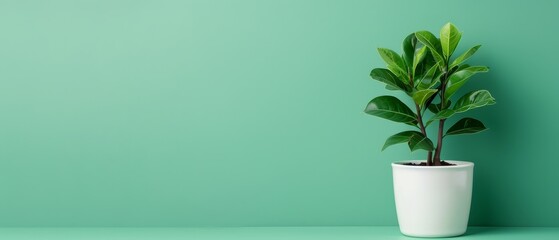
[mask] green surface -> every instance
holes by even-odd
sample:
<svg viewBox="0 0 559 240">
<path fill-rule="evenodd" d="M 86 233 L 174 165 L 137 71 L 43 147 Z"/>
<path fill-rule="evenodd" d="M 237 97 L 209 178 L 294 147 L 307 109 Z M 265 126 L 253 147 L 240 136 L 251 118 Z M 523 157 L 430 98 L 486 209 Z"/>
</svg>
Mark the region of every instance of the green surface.
<svg viewBox="0 0 559 240">
<path fill-rule="evenodd" d="M 401 235 L 397 227 L 261 227 L 257 228 L 8 228 L 0 229 L 0 238 L 14 240 L 87 240 L 92 239 L 115 240 L 140 240 L 163 239 L 172 240 L 176 239 L 215 240 L 314 240 L 369 240 L 373 239 L 388 240 L 419 239 Z M 559 238 L 559 228 L 502 228 L 480 227 L 470 227 L 465 235 L 457 239 L 494 240 L 523 240 L 527 239 L 550 240 L 555 240 Z"/>
<path fill-rule="evenodd" d="M 392 1 L 131 1 L 60 1 L 0 0 L 0 226 L 297 226 L 320 225 L 396 225 L 389 162 L 424 156 L 410 155 L 404 145 L 380 151 L 385 138 L 404 129 L 400 125 L 371 117 L 362 112 L 368 100 L 386 91 L 367 75 L 373 67 L 382 65 L 376 47 L 398 49 L 406 34 L 421 29 L 436 31 L 449 20 L 464 32 L 461 47 L 483 44 L 471 61 L 492 67 L 489 73 L 471 79 L 465 90 L 488 88 L 497 100 L 498 104 L 475 112 L 475 117 L 483 121 L 490 130 L 478 135 L 449 139 L 443 158 L 476 161 L 471 225 L 530 226 L 559 226 L 559 195 L 555 138 L 559 133 L 556 93 L 559 86 L 556 76 L 558 50 L 557 1 Z"/>
</svg>

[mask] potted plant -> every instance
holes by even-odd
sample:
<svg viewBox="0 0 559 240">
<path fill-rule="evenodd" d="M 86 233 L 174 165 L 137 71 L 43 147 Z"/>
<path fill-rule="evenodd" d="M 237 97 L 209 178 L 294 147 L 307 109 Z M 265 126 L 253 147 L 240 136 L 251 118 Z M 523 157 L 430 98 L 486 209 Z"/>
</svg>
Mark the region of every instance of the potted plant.
<svg viewBox="0 0 559 240">
<path fill-rule="evenodd" d="M 449 118 L 458 116 L 472 109 L 494 104 L 495 100 L 487 90 L 478 90 L 469 92 L 460 97 L 456 97 L 456 93 L 472 76 L 490 70 L 485 66 L 471 66 L 464 63 L 479 49 L 480 45 L 475 46 L 458 56 L 452 56 L 461 38 L 461 33 L 452 23 L 448 23 L 441 28 L 439 39 L 429 31 L 418 31 L 407 36 L 403 42 L 403 54 L 401 55 L 389 49 L 378 48 L 379 55 L 387 63 L 387 68 L 376 68 L 371 71 L 371 77 L 385 84 L 387 89 L 401 91 L 411 99 L 412 108 L 394 96 L 380 96 L 373 99 L 366 105 L 365 113 L 411 126 L 412 130 L 404 131 L 388 137 L 382 149 L 400 143 L 407 143 L 411 151 L 424 150 L 428 153 L 424 161 L 412 161 L 392 163 L 396 207 L 400 231 L 406 235 L 420 237 L 445 237 L 461 235 L 466 231 L 469 215 L 472 190 L 473 162 L 441 160 L 441 154 L 445 137 L 462 134 L 476 133 L 487 129 L 482 122 L 470 117 L 464 117 L 445 130 L 445 123 Z M 431 140 L 428 129 L 432 125 L 437 125 L 435 141 Z"/>
</svg>

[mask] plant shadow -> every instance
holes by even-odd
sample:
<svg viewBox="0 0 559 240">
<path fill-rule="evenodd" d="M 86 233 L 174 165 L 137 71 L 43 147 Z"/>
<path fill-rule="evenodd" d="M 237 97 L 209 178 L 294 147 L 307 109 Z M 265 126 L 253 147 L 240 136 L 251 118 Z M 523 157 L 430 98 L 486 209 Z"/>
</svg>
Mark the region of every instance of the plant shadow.
<svg viewBox="0 0 559 240">
<path fill-rule="evenodd" d="M 508 157 L 506 163 L 499 161 L 514 143 L 516 137 L 513 124 L 511 122 L 514 104 L 507 103 L 514 102 L 514 96 L 507 92 L 504 80 L 505 76 L 497 71 L 492 71 L 475 77 L 469 81 L 461 92 L 456 95 L 460 96 L 468 91 L 483 89 L 489 90 L 496 100 L 497 104 L 468 112 L 457 118 L 467 117 L 471 116 L 484 122 L 489 130 L 475 135 L 452 138 L 449 137 L 443 157 L 450 156 L 455 160 L 463 160 L 475 162 L 474 179 L 474 186 L 470 219 L 470 224 L 478 226 L 489 226 L 497 224 L 500 220 L 499 215 L 499 203 L 507 200 L 505 195 L 498 192 L 504 188 L 505 181 L 504 174 L 507 174 L 507 164 L 512 164 Z M 492 58 L 491 52 L 480 56 L 476 61 L 492 67 L 492 69 L 501 69 L 505 66 L 499 66 L 499 62 Z M 474 229 L 468 234 L 474 234 L 478 231 L 487 231 L 482 229 Z M 453 119 L 449 126 L 458 119 Z M 507 104 L 499 104 L 500 101 Z M 500 169 L 497 173 L 496 169 Z"/>
</svg>

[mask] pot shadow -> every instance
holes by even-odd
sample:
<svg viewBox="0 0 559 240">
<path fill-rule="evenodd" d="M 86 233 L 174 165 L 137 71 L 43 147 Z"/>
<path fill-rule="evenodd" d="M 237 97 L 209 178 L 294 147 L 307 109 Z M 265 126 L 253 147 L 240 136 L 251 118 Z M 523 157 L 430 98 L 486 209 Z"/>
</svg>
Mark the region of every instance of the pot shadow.
<svg viewBox="0 0 559 240">
<path fill-rule="evenodd" d="M 492 235 L 495 233 L 503 231 L 497 228 L 487 227 L 469 227 L 465 234 L 461 236 L 471 236 L 476 235 L 474 236 L 487 235 Z"/>
</svg>

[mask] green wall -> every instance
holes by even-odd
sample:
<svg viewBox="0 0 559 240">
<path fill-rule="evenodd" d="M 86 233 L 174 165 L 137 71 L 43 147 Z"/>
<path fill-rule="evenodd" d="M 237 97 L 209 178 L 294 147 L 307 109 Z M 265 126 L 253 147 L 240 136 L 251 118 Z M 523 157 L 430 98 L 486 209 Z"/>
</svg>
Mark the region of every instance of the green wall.
<svg viewBox="0 0 559 240">
<path fill-rule="evenodd" d="M 401 40 L 412 31 L 424 29 L 436 31 L 449 20 L 464 32 L 459 51 L 478 43 L 484 45 L 471 62 L 491 66 L 491 72 L 474 78 L 467 89 L 490 89 L 499 104 L 472 112 L 492 130 L 476 135 L 449 139 L 444 158 L 475 161 L 476 169 L 471 225 L 523 226 L 559 226 L 559 181 L 556 137 L 559 133 L 557 62 L 559 29 L 556 18 L 559 2 L 547 1 L 158 1 L 0 1 L 0 226 L 272 226 L 325 225 L 395 225 L 390 161 L 421 158 L 424 154 L 410 154 L 404 145 L 379 152 L 386 137 L 407 127 L 363 114 L 362 109 L 372 97 L 387 93 L 380 84 L 367 77 L 371 68 L 383 65 L 375 50 L 378 46 L 399 49 Z"/>
</svg>

